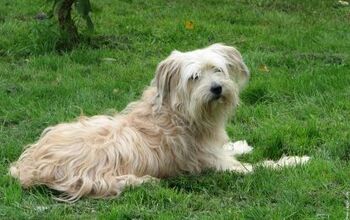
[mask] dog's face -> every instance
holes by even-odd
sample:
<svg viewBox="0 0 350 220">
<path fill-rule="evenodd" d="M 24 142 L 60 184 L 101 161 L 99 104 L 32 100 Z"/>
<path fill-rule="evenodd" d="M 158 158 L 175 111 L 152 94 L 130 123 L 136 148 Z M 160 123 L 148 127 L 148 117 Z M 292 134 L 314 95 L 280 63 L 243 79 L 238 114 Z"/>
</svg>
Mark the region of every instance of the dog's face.
<svg viewBox="0 0 350 220">
<path fill-rule="evenodd" d="M 206 48 L 188 52 L 173 51 L 169 57 L 168 57 L 158 65 L 154 82 L 157 87 L 157 94 L 158 104 L 162 106 L 166 105 L 173 110 L 181 113 L 193 120 L 200 120 L 209 121 L 217 116 L 226 115 L 238 102 L 238 95 L 240 90 L 248 80 L 249 76 L 249 71 L 244 63 L 240 54 L 235 48 L 219 44 L 215 44 Z"/>
</svg>

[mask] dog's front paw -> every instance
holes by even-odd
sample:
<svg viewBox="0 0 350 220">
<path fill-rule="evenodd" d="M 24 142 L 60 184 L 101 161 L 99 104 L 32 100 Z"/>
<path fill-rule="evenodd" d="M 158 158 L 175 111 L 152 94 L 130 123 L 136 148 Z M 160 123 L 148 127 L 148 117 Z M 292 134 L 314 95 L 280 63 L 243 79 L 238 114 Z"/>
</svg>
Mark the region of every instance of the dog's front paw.
<svg viewBox="0 0 350 220">
<path fill-rule="evenodd" d="M 284 167 L 293 167 L 299 165 L 303 165 L 309 162 L 310 158 L 309 156 L 284 156 L 277 161 L 267 160 L 262 162 L 261 164 L 264 168 L 265 167 L 273 169 L 280 169 Z"/>
<path fill-rule="evenodd" d="M 226 143 L 223 147 L 224 149 L 229 151 L 231 155 L 235 156 L 244 154 L 251 153 L 253 149 L 253 147 L 249 146 L 246 141 L 247 140 L 241 140 L 239 141 Z"/>
<path fill-rule="evenodd" d="M 238 163 L 233 166 L 232 166 L 230 170 L 237 173 L 247 174 L 253 172 L 253 166 L 251 164 L 245 163 L 239 163 L 241 162 Z"/>
<path fill-rule="evenodd" d="M 303 165 L 307 163 L 310 159 L 310 157 L 308 156 L 284 156 L 277 162 L 279 166 L 283 167 L 284 166 L 290 166 Z"/>
</svg>

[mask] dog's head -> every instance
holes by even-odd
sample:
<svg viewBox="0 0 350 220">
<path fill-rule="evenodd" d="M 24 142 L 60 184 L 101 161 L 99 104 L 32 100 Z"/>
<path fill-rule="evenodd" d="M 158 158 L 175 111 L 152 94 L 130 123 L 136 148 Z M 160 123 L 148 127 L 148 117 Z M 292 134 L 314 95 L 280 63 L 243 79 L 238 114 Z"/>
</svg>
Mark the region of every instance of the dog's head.
<svg viewBox="0 0 350 220">
<path fill-rule="evenodd" d="M 157 103 L 159 107 L 165 106 L 173 110 L 182 114 L 188 118 L 195 121 L 199 120 L 206 121 L 225 115 L 238 104 L 238 96 L 239 92 L 249 79 L 249 73 L 248 69 L 244 63 L 240 54 L 235 48 L 221 44 L 214 44 L 206 48 L 187 52 L 173 51 L 170 55 L 158 65 L 153 83 L 157 88 Z"/>
</svg>

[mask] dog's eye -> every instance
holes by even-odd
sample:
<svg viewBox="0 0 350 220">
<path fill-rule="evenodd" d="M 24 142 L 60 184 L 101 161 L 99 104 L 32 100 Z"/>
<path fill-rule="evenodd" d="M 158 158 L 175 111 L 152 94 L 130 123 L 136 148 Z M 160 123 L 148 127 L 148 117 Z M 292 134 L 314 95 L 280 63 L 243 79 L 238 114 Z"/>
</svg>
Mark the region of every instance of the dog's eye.
<svg viewBox="0 0 350 220">
<path fill-rule="evenodd" d="M 215 67 L 217 68 L 214 68 L 214 72 L 216 73 L 220 73 L 223 72 L 223 69 L 219 67 Z"/>
</svg>

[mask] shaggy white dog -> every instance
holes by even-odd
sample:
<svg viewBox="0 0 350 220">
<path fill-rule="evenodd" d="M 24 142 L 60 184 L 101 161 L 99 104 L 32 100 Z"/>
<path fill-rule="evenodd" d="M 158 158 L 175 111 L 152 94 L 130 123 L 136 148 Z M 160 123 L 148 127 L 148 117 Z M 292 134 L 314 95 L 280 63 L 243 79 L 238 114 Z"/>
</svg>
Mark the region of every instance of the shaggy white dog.
<svg viewBox="0 0 350 220">
<path fill-rule="evenodd" d="M 62 200 L 69 201 L 74 201 L 85 195 L 97 197 L 118 196 L 127 185 L 137 185 L 149 180 L 168 177 L 186 173 L 198 173 L 205 169 L 228 170 L 244 173 L 252 171 L 252 165 L 239 162 L 232 156 L 248 152 L 252 149 L 244 142 L 237 142 L 236 146 L 228 143 L 229 139 L 225 129 L 225 125 L 232 111 L 237 105 L 239 101 L 239 92 L 249 78 L 249 72 L 240 54 L 235 48 L 219 44 L 215 44 L 206 48 L 187 52 L 173 51 L 170 56 L 160 63 L 157 68 L 155 77 L 150 87 L 145 90 L 140 101 L 129 104 L 124 111 L 114 117 L 108 116 L 81 117 L 78 121 L 70 123 L 64 123 L 45 129 L 38 141 L 28 147 L 10 169 L 11 175 L 17 178 L 24 187 L 43 184 L 51 188 L 66 193 Z M 274 168 L 285 165 L 293 165 L 306 162 L 308 157 L 288 157 L 276 163 L 272 161 L 263 162 L 262 165 Z"/>
</svg>

